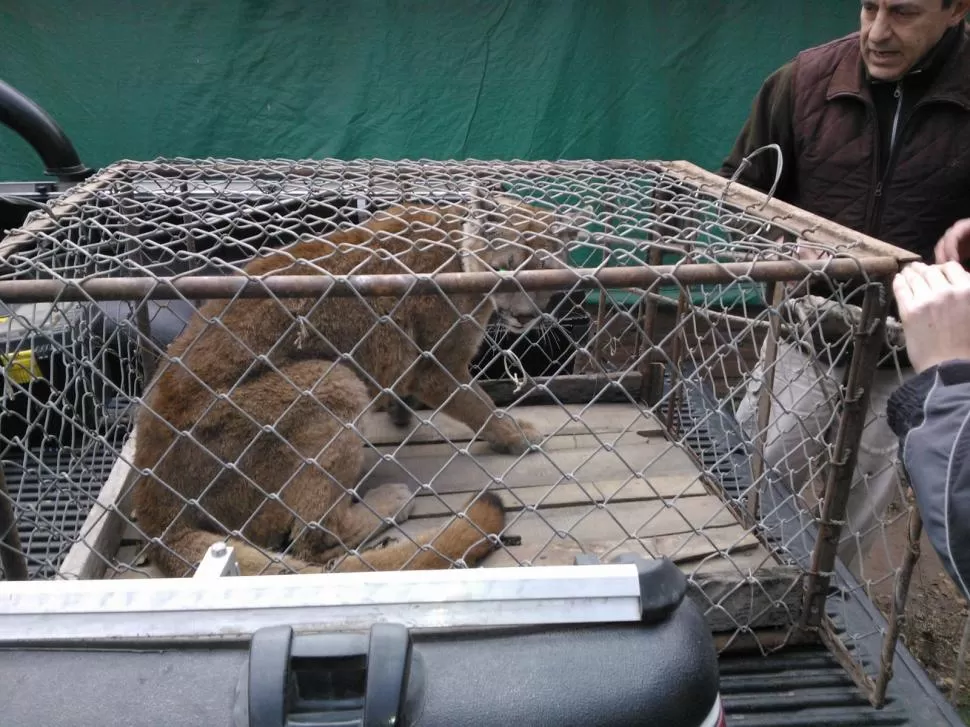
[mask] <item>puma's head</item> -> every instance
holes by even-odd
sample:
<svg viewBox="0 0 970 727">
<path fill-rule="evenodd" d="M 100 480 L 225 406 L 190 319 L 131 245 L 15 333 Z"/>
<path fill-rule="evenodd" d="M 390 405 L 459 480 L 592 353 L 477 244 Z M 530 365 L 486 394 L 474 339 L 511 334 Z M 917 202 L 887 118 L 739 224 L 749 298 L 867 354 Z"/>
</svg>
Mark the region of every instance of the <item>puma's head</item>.
<svg viewBox="0 0 970 727">
<path fill-rule="evenodd" d="M 509 196 L 499 195 L 486 197 L 476 189 L 469 204 L 469 213 L 463 225 L 461 251 L 463 269 L 467 272 L 515 271 L 541 269 L 555 269 L 567 266 L 567 245 L 584 233 L 583 227 L 594 215 L 588 208 L 576 213 L 560 214 L 534 206 Z M 539 320 L 555 291 L 519 291 L 496 293 L 490 296 L 502 324 L 514 333 L 524 333 Z"/>
</svg>

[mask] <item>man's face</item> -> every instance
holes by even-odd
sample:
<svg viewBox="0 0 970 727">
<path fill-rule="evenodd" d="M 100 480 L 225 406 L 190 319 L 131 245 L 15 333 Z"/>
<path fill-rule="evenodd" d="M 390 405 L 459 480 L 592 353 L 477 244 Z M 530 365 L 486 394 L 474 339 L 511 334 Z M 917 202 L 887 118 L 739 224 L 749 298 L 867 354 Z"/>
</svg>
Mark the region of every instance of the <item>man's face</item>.
<svg viewBox="0 0 970 727">
<path fill-rule="evenodd" d="M 893 81 L 899 79 L 923 57 L 941 38 L 947 29 L 959 23 L 970 6 L 970 0 L 956 0 L 947 8 L 943 7 L 943 0 L 864 0 L 861 4 L 861 35 L 860 40 L 862 56 L 869 72 L 874 78 L 885 81 Z"/>
</svg>

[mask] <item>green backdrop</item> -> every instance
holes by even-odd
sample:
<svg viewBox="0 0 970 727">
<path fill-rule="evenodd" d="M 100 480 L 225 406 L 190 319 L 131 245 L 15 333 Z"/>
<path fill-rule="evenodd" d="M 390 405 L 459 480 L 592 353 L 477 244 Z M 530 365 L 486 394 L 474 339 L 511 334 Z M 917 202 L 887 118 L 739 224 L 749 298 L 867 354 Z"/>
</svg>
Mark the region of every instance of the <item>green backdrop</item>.
<svg viewBox="0 0 970 727">
<path fill-rule="evenodd" d="M 36 100 L 62 124 L 87 165 L 97 167 L 121 158 L 147 159 L 159 156 L 457 158 L 685 158 L 712 169 L 727 152 L 765 75 L 800 49 L 855 29 L 859 4 L 842 0 L 409 0 L 0 0 L 0 76 Z M 23 141 L 0 126 L 0 180 L 43 179 L 41 162 Z"/>
</svg>

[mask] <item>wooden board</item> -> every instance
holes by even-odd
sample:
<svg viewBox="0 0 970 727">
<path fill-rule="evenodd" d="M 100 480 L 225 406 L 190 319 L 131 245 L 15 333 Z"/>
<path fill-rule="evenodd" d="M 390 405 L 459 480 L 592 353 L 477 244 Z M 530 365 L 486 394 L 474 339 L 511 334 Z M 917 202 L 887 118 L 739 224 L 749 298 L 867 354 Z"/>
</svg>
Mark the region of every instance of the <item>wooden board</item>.
<svg viewBox="0 0 970 727">
<path fill-rule="evenodd" d="M 83 525 L 77 540 L 72 546 L 58 571 L 57 579 L 98 579 L 104 574 L 108 562 L 104 554 L 114 552 L 120 545 L 126 521 L 119 511 L 127 511 L 125 505 L 125 491 L 134 479 L 134 473 L 129 463 L 133 461 L 136 438 L 133 433 L 126 442 Z"/>
<path fill-rule="evenodd" d="M 482 442 L 458 449 L 449 444 L 427 445 L 412 448 L 380 449 L 369 453 L 366 459 L 363 487 L 368 488 L 386 482 L 406 483 L 414 489 L 428 484 L 438 494 L 479 490 L 491 485 L 514 487 L 602 481 L 623 481 L 639 476 L 649 481 L 654 477 L 680 475 L 684 480 L 684 488 L 690 486 L 700 475 L 688 454 L 682 449 L 659 437 L 645 438 L 636 434 L 602 435 L 598 441 L 575 438 L 570 435 L 549 438 L 541 451 L 519 457 L 494 453 Z M 381 459 L 386 454 L 394 454 L 393 458 Z"/>
<path fill-rule="evenodd" d="M 418 422 L 410 428 L 396 428 L 385 414 L 372 415 L 360 427 L 371 444 L 366 455 L 369 470 L 361 486 L 364 490 L 384 482 L 407 482 L 418 494 L 411 518 L 400 526 L 401 533 L 383 532 L 376 539 L 412 537 L 424 531 L 440 532 L 474 493 L 489 489 L 503 500 L 509 521 L 504 536 L 518 538 L 486 558 L 483 567 L 570 565 L 582 554 L 594 554 L 605 562 L 625 552 L 648 558 L 668 557 L 690 576 L 690 597 L 705 615 L 713 631 L 789 626 L 799 607 L 799 573 L 779 566 L 757 538 L 742 527 L 726 504 L 708 490 L 692 457 L 664 437 L 658 421 L 630 405 L 600 404 L 591 406 L 515 408 L 514 415 L 530 419 L 547 436 L 541 451 L 519 456 L 495 453 L 462 425 L 439 414 L 432 426 Z M 157 571 L 137 561 L 145 547 L 134 528 L 128 527 L 116 557 L 120 568 L 105 575 L 122 578 L 158 576 Z"/>
<path fill-rule="evenodd" d="M 573 404 L 562 406 L 514 406 L 514 415 L 531 421 L 541 433 L 548 435 L 605 434 L 643 431 L 649 435 L 664 436 L 664 426 L 650 413 L 627 404 Z M 360 428 L 366 439 L 373 445 L 437 443 L 446 442 L 469 442 L 474 434 L 467 426 L 441 412 L 419 411 L 412 425 L 405 429 L 394 425 L 386 413 L 367 413 Z"/>
</svg>

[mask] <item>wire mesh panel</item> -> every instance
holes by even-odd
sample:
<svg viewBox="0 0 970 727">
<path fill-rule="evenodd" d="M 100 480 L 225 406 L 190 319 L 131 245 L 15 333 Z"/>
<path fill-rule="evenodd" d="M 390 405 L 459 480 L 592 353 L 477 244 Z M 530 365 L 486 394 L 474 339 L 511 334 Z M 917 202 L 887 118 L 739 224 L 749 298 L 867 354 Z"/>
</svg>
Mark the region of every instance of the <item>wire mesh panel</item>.
<svg viewBox="0 0 970 727">
<path fill-rule="evenodd" d="M 211 547 L 232 546 L 243 574 L 552 565 L 628 554 L 673 560 L 690 577 L 691 593 L 724 645 L 744 641 L 769 650 L 818 629 L 836 561 L 835 542 L 865 528 L 841 528 L 857 453 L 875 366 L 902 345 L 887 317 L 887 280 L 907 257 L 903 252 L 776 202 L 683 163 L 617 161 L 560 163 L 175 160 L 113 164 L 28 220 L 0 246 L 5 403 L 0 422 L 8 496 L 24 552 L 32 579 L 190 576 Z M 813 408 L 805 415 L 785 397 L 808 375 Z M 799 416 L 779 435 L 778 408 Z M 785 379 L 781 394 L 766 384 Z"/>
</svg>

